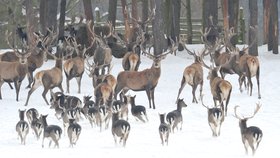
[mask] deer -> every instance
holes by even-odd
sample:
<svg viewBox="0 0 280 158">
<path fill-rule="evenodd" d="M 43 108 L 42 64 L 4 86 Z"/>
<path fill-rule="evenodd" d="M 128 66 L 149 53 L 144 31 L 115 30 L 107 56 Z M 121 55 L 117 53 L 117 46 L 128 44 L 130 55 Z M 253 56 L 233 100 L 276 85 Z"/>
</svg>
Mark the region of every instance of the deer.
<svg viewBox="0 0 280 158">
<path fill-rule="evenodd" d="M 69 46 L 70 45 L 72 44 L 77 54 L 77 56 L 76 57 L 65 60 L 63 67 L 66 78 L 66 82 L 67 88 L 66 92 L 69 93 L 69 87 L 70 87 L 69 83 L 71 79 L 76 78 L 78 86 L 78 93 L 81 93 L 81 82 L 82 78 L 85 68 L 85 62 L 84 60 L 85 56 L 85 52 L 86 52 L 93 46 L 94 42 L 94 40 L 92 40 L 92 42 L 90 46 L 86 48 L 87 47 L 82 48 L 81 46 L 77 44 L 77 42 L 75 38 L 74 38 L 70 41 L 69 42 L 67 38 L 66 41 Z"/>
<path fill-rule="evenodd" d="M 122 60 L 122 66 L 125 71 L 137 71 L 139 67 L 140 63 L 140 59 L 139 55 L 135 54 L 137 53 L 131 52 L 129 52 L 125 54 Z"/>
<path fill-rule="evenodd" d="M 132 96 L 128 95 L 126 96 L 125 94 L 124 98 L 126 98 L 123 100 L 127 100 L 127 101 L 131 106 L 131 114 L 135 117 L 136 121 L 140 120 L 141 121 L 144 123 L 149 121 L 148 118 L 147 114 L 146 109 L 144 106 L 140 105 L 136 105 L 135 101 L 136 95 Z"/>
<path fill-rule="evenodd" d="M 202 105 L 207 109 L 208 119 L 208 123 L 212 131 L 212 135 L 213 137 L 217 137 L 220 136 L 220 132 L 222 124 L 224 121 L 224 114 L 223 110 L 219 107 L 215 107 L 211 108 L 208 106 L 204 104 L 203 100 L 203 96 L 202 95 L 201 102 L 202 100 Z"/>
<path fill-rule="evenodd" d="M 177 101 L 180 96 L 180 95 L 186 84 L 190 85 L 192 88 L 192 93 L 193 97 L 192 102 L 194 103 L 198 103 L 195 93 L 198 86 L 200 86 L 200 96 L 202 95 L 203 85 L 203 70 L 202 66 L 206 66 L 205 65 L 202 59 L 206 54 L 205 53 L 206 50 L 204 49 L 200 55 L 199 55 L 194 52 L 193 52 L 186 48 L 185 44 L 183 44 L 183 45 L 189 54 L 193 56 L 194 58 L 194 63 L 193 63 L 185 68 L 183 74 L 182 80 L 181 81 L 181 85 L 178 92 Z"/>
<path fill-rule="evenodd" d="M 34 71 L 42 66 L 47 59 L 47 55 L 46 51 L 49 51 L 49 48 L 52 42 L 56 39 L 57 35 L 52 31 L 48 29 L 48 30 L 47 34 L 43 37 L 38 36 L 36 33 L 33 33 L 33 36 L 30 38 L 32 39 L 27 46 L 31 48 L 27 50 L 30 51 L 31 55 L 27 58 L 28 71 L 27 75 L 28 79 L 28 84 L 26 88 L 30 88 L 33 80 L 33 75 Z M 16 51 L 9 51 L 2 54 L 1 55 L 1 61 L 7 61 L 12 62 L 17 61 L 19 60 L 15 52 Z M 5 36 L 9 36 L 7 32 Z M 10 86 L 11 88 L 13 87 L 11 86 Z"/>
<path fill-rule="evenodd" d="M 227 110 L 228 104 L 230 100 L 232 90 L 232 86 L 230 82 L 226 80 L 221 78 L 218 74 L 219 69 L 220 71 L 221 66 L 213 68 L 215 67 L 211 66 L 209 70 L 209 72 L 207 78 L 210 82 L 210 85 L 211 93 L 213 97 L 214 105 L 217 106 L 217 101 L 221 105 L 222 109 L 224 112 L 225 116 L 227 116 Z"/>
<path fill-rule="evenodd" d="M 38 87 L 43 86 L 44 88 L 42 95 L 42 96 L 45 101 L 48 106 L 49 104 L 49 103 L 46 98 L 46 94 L 47 94 L 49 90 L 51 90 L 56 87 L 58 87 L 62 93 L 64 91 L 62 87 L 63 76 L 62 73 L 62 62 L 63 58 L 61 54 L 59 52 L 59 57 L 57 57 L 54 55 L 50 53 L 47 53 L 55 59 L 55 65 L 53 68 L 45 70 L 42 70 L 36 73 L 32 85 L 31 89 L 28 92 L 27 98 L 26 101 L 25 106 L 27 106 L 31 95 Z"/>
<path fill-rule="evenodd" d="M 178 99 L 177 104 L 177 109 L 170 112 L 166 115 L 166 118 L 167 122 L 169 125 L 173 133 L 175 128 L 178 129 L 178 124 L 181 124 L 180 129 L 181 130 L 182 130 L 183 118 L 182 113 L 182 109 L 183 107 L 187 107 L 187 105 L 184 101 L 183 99 Z"/>
<path fill-rule="evenodd" d="M 119 119 L 119 113 L 115 111 L 113 111 L 112 118 L 112 126 L 111 131 L 114 138 L 115 144 L 116 146 L 118 142 L 117 141 L 118 137 L 120 138 L 119 143 L 120 145 L 122 142 L 122 146 L 125 147 L 131 128 L 130 123 L 125 120 Z"/>
<path fill-rule="evenodd" d="M 158 55 L 153 55 L 149 53 L 147 53 L 145 49 L 141 48 L 148 57 L 149 58 L 153 60 L 153 65 L 149 68 L 145 69 L 141 71 L 122 71 L 118 74 L 117 79 L 117 84 L 114 92 L 115 92 L 114 98 L 116 99 L 118 94 L 122 91 L 123 94 L 127 92 L 128 90 L 139 91 L 146 91 L 147 96 L 149 101 L 149 108 L 151 108 L 155 109 L 154 94 L 154 92 L 159 80 L 161 72 L 161 66 L 160 62 L 170 53 L 173 51 L 169 50 L 168 50 Z"/>
<path fill-rule="evenodd" d="M 16 125 L 16 131 L 18 134 L 19 139 L 20 137 L 21 144 L 25 145 L 26 143 L 26 136 L 28 135 L 29 131 L 29 127 L 28 123 L 24 120 L 25 111 L 27 110 L 20 110 L 19 108 L 18 112 L 19 110 L 19 116 L 20 120 L 19 121 Z"/>
<path fill-rule="evenodd" d="M 31 55 L 31 52 L 27 51 L 30 47 L 25 45 L 24 46 L 24 52 L 19 51 L 17 48 L 12 47 L 10 43 L 8 38 L 12 34 L 8 35 L 7 40 L 8 45 L 12 48 L 16 55 L 19 59 L 19 61 L 10 62 L 4 61 L 0 61 L 0 99 L 2 99 L 2 97 L 1 88 L 4 82 L 14 82 L 14 84 L 16 91 L 16 101 L 19 101 L 19 93 L 21 85 L 22 82 L 28 72 L 27 58 Z"/>
<path fill-rule="evenodd" d="M 129 102 L 127 98 L 128 97 L 124 97 L 124 101 L 120 100 L 114 100 L 113 102 L 112 109 L 119 112 L 120 114 L 120 116 L 119 117 L 124 120 L 127 120 L 128 122 L 128 106 Z"/>
<path fill-rule="evenodd" d="M 67 132 L 70 143 L 70 147 L 73 147 L 79 139 L 80 133 L 81 135 L 82 128 L 79 124 L 75 122 L 75 119 L 69 119 L 69 125 L 67 129 Z"/>
<path fill-rule="evenodd" d="M 263 137 L 263 133 L 261 129 L 260 128 L 255 126 L 251 126 L 247 127 L 247 121 L 255 116 L 256 114 L 259 110 L 262 104 L 258 103 L 256 105 L 256 108 L 252 116 L 248 117 L 242 117 L 237 114 L 237 108 L 239 107 L 238 105 L 234 107 L 234 111 L 235 113 L 234 117 L 238 119 L 239 121 L 239 125 L 241 133 L 242 141 L 243 144 L 245 148 L 246 154 L 248 154 L 248 151 L 249 147 L 251 148 L 253 156 L 258 148 L 259 144 L 261 141 Z"/>
<path fill-rule="evenodd" d="M 50 147 L 52 142 L 53 142 L 56 144 L 53 146 L 59 148 L 59 143 L 58 141 L 60 140 L 62 132 L 62 129 L 57 125 L 48 125 L 47 121 L 46 119 L 48 115 L 43 115 L 41 114 L 39 119 L 43 125 L 44 129 L 43 134 L 42 144 L 42 148 L 44 148 L 44 140 L 45 138 L 49 138 L 50 139 L 49 146 Z"/>
<path fill-rule="evenodd" d="M 165 118 L 166 114 L 164 112 L 163 114 L 159 114 L 160 119 L 159 132 L 160 137 L 161 141 L 161 143 L 164 147 L 165 144 L 168 145 L 169 136 L 170 130 L 170 126 L 165 122 Z"/>
<path fill-rule="evenodd" d="M 33 120 L 34 118 L 34 116 L 38 118 L 39 117 L 39 113 L 37 109 L 33 108 L 31 108 L 26 111 L 26 116 L 29 123 L 30 125 Z"/>
</svg>

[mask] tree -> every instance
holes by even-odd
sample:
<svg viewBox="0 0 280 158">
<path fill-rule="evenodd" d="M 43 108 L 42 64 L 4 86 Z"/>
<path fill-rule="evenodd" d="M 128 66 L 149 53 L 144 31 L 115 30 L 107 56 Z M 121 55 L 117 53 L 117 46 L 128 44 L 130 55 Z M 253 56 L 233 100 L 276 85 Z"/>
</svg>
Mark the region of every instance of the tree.
<svg viewBox="0 0 280 158">
<path fill-rule="evenodd" d="M 216 40 L 219 35 L 217 27 L 218 21 L 218 1 L 216 0 L 204 0 L 203 3 L 203 28 L 211 28 L 210 32 L 209 33 L 207 36 L 207 40 L 213 45 L 215 44 Z"/>
<path fill-rule="evenodd" d="M 190 0 L 186 0 L 186 7 L 187 13 L 186 11 L 187 26 L 187 43 L 192 44 L 192 38 L 193 36 L 192 31 L 192 27 L 191 12 L 191 7 Z"/>
<path fill-rule="evenodd" d="M 64 35 L 64 28 L 65 18 L 66 4 L 66 0 L 61 0 L 60 7 L 60 11 L 59 26 L 59 33 L 58 37 L 63 37 Z"/>
<path fill-rule="evenodd" d="M 111 21 L 114 29 L 115 27 L 116 18 L 117 4 L 117 0 L 109 0 L 109 7 L 108 11 L 109 13 L 108 17 L 108 21 Z"/>
<path fill-rule="evenodd" d="M 263 19 L 263 38 L 264 36 L 263 40 L 263 44 L 267 44 L 268 42 L 268 29 L 269 25 L 270 9 L 270 2 L 271 4 L 270 0 L 263 0 L 263 16 L 264 14 Z"/>
<path fill-rule="evenodd" d="M 271 0 L 270 7 L 269 25 L 268 30 L 269 28 L 268 37 L 268 49 L 269 51 L 272 50 L 273 54 L 278 54 L 278 38 L 279 34 L 278 17 L 278 11 L 277 0 Z"/>
<path fill-rule="evenodd" d="M 162 54 L 162 51 L 167 49 L 167 41 L 164 36 L 164 29 L 158 29 L 162 26 L 164 26 L 164 23 L 162 13 L 163 9 L 162 4 L 163 6 L 163 1 L 161 0 L 154 0 L 154 3 L 156 7 L 155 14 L 155 19 L 153 21 L 153 27 L 154 45 L 154 55 L 157 55 Z"/>
<path fill-rule="evenodd" d="M 249 0 L 249 4 L 250 18 L 250 27 L 257 27 L 258 21 L 258 10 L 257 1 L 255 0 Z M 258 38 L 257 33 L 257 28 L 253 29 L 249 29 L 249 45 L 251 45 L 251 47 L 249 49 L 249 54 L 251 55 L 258 56 L 257 39 Z M 253 44 L 251 43 L 254 42 Z"/>
<path fill-rule="evenodd" d="M 180 28 L 180 16 L 181 4 L 181 0 L 172 0 L 171 11 L 172 15 L 171 18 L 172 16 L 171 29 L 171 37 L 175 42 L 176 38 L 179 40 Z"/>
<path fill-rule="evenodd" d="M 86 20 L 87 21 L 92 21 L 92 26 L 94 24 L 94 20 L 93 16 L 92 5 L 91 0 L 83 0 L 84 9 Z"/>
<path fill-rule="evenodd" d="M 47 11 L 46 18 L 47 16 L 46 20 L 47 18 L 46 23 L 47 21 L 46 26 L 50 28 L 55 28 L 56 30 L 57 26 L 57 19 L 58 5 L 58 1 L 56 0 L 47 0 Z"/>
</svg>

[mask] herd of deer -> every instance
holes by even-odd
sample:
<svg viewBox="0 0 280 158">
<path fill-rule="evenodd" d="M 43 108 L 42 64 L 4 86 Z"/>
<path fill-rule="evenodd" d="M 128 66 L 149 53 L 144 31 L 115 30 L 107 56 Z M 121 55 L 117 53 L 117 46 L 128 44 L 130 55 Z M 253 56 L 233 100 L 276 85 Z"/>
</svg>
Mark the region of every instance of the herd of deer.
<svg viewBox="0 0 280 158">
<path fill-rule="evenodd" d="M 148 122 L 148 117 L 145 106 L 135 104 L 135 96 L 126 95 L 127 91 L 146 91 L 150 108 L 156 109 L 155 103 L 154 92 L 161 74 L 161 61 L 169 54 L 175 54 L 179 43 L 183 45 L 188 54 L 194 57 L 194 63 L 186 67 L 184 71 L 176 102 L 177 109 L 166 114 L 159 114 L 160 120 L 159 132 L 162 144 L 168 144 L 169 134 L 183 124 L 182 108 L 188 105 L 179 97 L 186 83 L 192 87 L 192 103 L 198 103 L 195 92 L 199 85 L 201 103 L 208 110 L 208 122 L 214 137 L 219 137 L 221 126 L 225 119 L 231 95 L 232 87 L 231 83 L 225 79 L 225 74 L 238 74 L 240 90 L 241 92 L 243 83 L 251 96 L 253 87 L 251 78 L 256 76 L 258 89 L 258 98 L 261 98 L 259 85 L 260 65 L 257 57 L 248 54 L 248 47 L 241 50 L 231 44 L 231 39 L 235 34 L 232 29 L 225 31 L 223 39 L 217 37 L 214 41 L 209 41 L 207 37 L 212 28 L 207 28 L 202 32 L 202 40 L 205 46 L 201 53 L 197 53 L 188 49 L 182 38 L 175 42 L 171 40 L 169 49 L 159 55 L 154 55 L 146 51 L 147 42 L 143 30 L 139 29 L 135 42 L 128 42 L 132 47 L 125 52 L 117 55 L 111 47 L 113 41 L 120 43 L 125 43 L 113 29 L 112 24 L 108 23 L 109 33 L 105 34 L 97 34 L 89 21 L 85 26 L 91 38 L 89 47 L 78 44 L 75 37 L 66 37 L 58 42 L 56 54 L 52 53 L 53 44 L 57 37 L 57 33 L 50 28 L 45 36 L 33 33 L 27 42 L 22 42 L 22 51 L 10 44 L 11 33 L 6 32 L 6 40 L 12 50 L 0 55 L 0 89 L 4 82 L 13 83 L 16 90 L 16 100 L 18 101 L 21 83 L 27 74 L 30 88 L 25 105 L 27 106 L 33 92 L 40 86 L 44 88 L 42 96 L 48 106 L 50 104 L 45 95 L 50 91 L 51 95 L 50 105 L 55 112 L 55 116 L 63 121 L 64 133 L 68 135 L 71 147 L 76 144 L 82 129 L 78 122 L 84 117 L 89 120 L 92 127 L 99 126 L 101 131 L 108 128 L 111 120 L 112 133 L 116 144 L 118 143 L 117 138 L 120 138 L 119 142 L 125 147 L 131 127 L 128 121 L 128 105 L 131 104 L 131 113 L 137 121 Z M 47 125 L 47 115 L 40 115 L 36 109 L 32 108 L 27 111 L 19 111 L 20 120 L 15 127 L 23 145 L 30 126 L 38 139 L 43 132 L 42 148 L 44 145 L 44 138 L 50 138 L 54 142 L 56 147 L 59 147 L 59 140 L 63 131 L 58 125 Z M 252 117 L 241 118 L 236 111 L 238 106 L 235 107 L 235 116 L 239 121 L 243 144 L 247 153 L 249 145 L 254 154 L 262 138 L 262 131 L 256 126 L 247 127 L 246 121 L 251 118 L 257 113 L 261 106 L 257 103 L 257 107 Z M 78 97 L 64 94 L 62 84 L 64 71 L 66 78 L 67 88 L 66 93 L 70 93 L 69 81 L 75 77 L 78 84 L 78 93 L 81 93 L 81 79 L 86 69 L 92 80 L 94 100 L 90 100 L 92 96 L 85 96 L 82 102 Z M 209 70 L 208 76 L 214 103 L 213 109 L 204 104 L 202 95 L 204 80 L 203 67 Z M 111 73 L 111 67 L 112 56 L 122 57 L 123 70 L 115 78 Z M 38 71 L 33 77 L 33 72 L 40 68 L 47 59 L 47 54 L 55 60 L 54 68 Z M 138 71 L 142 54 L 153 60 L 152 67 Z M 203 58 L 209 54 L 211 60 L 211 66 L 207 65 Z M 55 87 L 59 88 L 61 92 L 52 92 Z M 87 54 L 93 48 L 93 57 Z M 28 122 L 24 121 L 24 115 L 27 115 Z M 221 53 L 224 47 L 227 52 Z M 2 98 L 0 90 L 0 100 Z"/>
</svg>

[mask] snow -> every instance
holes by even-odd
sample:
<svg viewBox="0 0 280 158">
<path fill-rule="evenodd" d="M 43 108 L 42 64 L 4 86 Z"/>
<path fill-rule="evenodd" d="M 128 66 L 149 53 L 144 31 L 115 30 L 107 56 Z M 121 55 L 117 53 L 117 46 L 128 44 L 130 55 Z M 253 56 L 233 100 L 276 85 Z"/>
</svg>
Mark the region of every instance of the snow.
<svg viewBox="0 0 280 158">
<path fill-rule="evenodd" d="M 4 83 L 1 90 L 3 99 L 0 102 L 0 126 L 0 157 L 25 157 L 34 158 L 39 156 L 48 157 L 76 157 L 83 154 L 87 157 L 149 157 L 156 157 L 167 158 L 176 156 L 179 157 L 205 158 L 206 157 L 226 158 L 248 157 L 245 153 L 244 147 L 242 143 L 238 121 L 233 115 L 234 113 L 233 109 L 235 105 L 239 105 L 239 113 L 244 116 L 248 116 L 252 114 L 256 106 L 256 103 L 261 102 L 262 106 L 256 116 L 248 121 L 248 125 L 254 125 L 260 127 L 264 134 L 262 141 L 256 153 L 255 157 L 277 157 L 280 139 L 280 110 L 278 93 L 280 92 L 279 76 L 280 56 L 267 51 L 267 46 L 261 46 L 259 49 L 261 69 L 260 82 L 262 99 L 257 99 L 257 90 L 256 79 L 253 77 L 253 93 L 251 97 L 246 92 L 240 93 L 237 80 L 237 75 L 229 75 L 225 78 L 232 83 L 233 89 L 228 111 L 228 115 L 221 127 L 221 135 L 216 138 L 212 137 L 211 131 L 207 121 L 207 110 L 201 105 L 201 101 L 197 104 L 192 103 L 191 87 L 186 85 L 181 94 L 180 98 L 184 98 L 188 106 L 182 110 L 183 119 L 184 121 L 182 130 L 175 131 L 175 133 L 171 133 L 168 146 L 162 146 L 158 131 L 159 123 L 159 117 L 158 113 L 168 113 L 176 108 L 175 102 L 179 88 L 184 68 L 193 62 L 193 58 L 184 51 L 178 52 L 177 56 L 169 55 L 161 62 L 162 72 L 158 85 L 155 90 L 155 95 L 156 109 L 149 109 L 147 97 L 145 92 L 137 92 L 129 91 L 130 94 L 137 94 L 136 103 L 146 107 L 149 120 L 146 124 L 135 120 L 129 112 L 129 122 L 131 126 L 131 131 L 125 148 L 119 145 L 116 146 L 110 129 L 104 130 L 100 132 L 99 128 L 90 126 L 89 121 L 85 119 L 79 122 L 82 127 L 82 132 L 77 143 L 73 148 L 69 147 L 69 141 L 67 135 L 63 134 L 59 143 L 61 148 L 48 147 L 48 140 L 45 140 L 45 148 L 41 147 L 43 139 L 37 140 L 31 130 L 27 136 L 26 145 L 21 145 L 16 133 L 15 126 L 19 120 L 18 113 L 18 109 L 28 109 L 34 107 L 42 114 L 49 114 L 47 120 L 49 124 L 55 124 L 63 127 L 62 120 L 57 120 L 54 115 L 54 111 L 46 105 L 41 95 L 43 91 L 42 87 L 38 88 L 31 96 L 28 107 L 23 106 L 26 100 L 28 89 L 24 89 L 27 84 L 27 79 L 24 80 L 21 88 L 18 102 L 15 101 L 15 91 L 9 88 L 8 84 Z M 70 94 L 75 95 L 82 99 L 83 95 L 93 95 L 92 81 L 85 72 L 82 82 L 82 94 L 77 94 L 77 85 L 75 80 L 71 80 Z M 204 68 L 204 84 L 203 91 L 205 104 L 209 106 L 213 106 L 213 102 L 207 77 L 208 70 Z M 121 59 L 113 59 L 113 66 L 112 73 L 115 77 L 122 70 L 121 63 Z M 150 67 L 153 62 L 143 55 L 140 70 Z M 54 65 L 54 61 L 47 61 L 38 71 L 50 68 Z M 186 45 L 191 50 L 201 51 L 202 45 Z M 66 91 L 66 84 L 64 79 L 63 87 Z M 198 96 L 199 91 L 195 92 Z M 50 97 L 48 92 L 47 97 Z"/>
</svg>

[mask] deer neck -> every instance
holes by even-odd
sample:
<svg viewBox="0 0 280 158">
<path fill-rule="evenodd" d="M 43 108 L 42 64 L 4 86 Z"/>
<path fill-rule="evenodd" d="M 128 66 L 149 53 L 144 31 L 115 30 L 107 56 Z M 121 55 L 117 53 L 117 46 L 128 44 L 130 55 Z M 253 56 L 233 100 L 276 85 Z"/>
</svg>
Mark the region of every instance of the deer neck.
<svg viewBox="0 0 280 158">
<path fill-rule="evenodd" d="M 247 128 L 247 125 L 246 121 L 248 120 L 240 120 L 239 124 L 241 132 L 241 134 L 245 133 L 245 132 Z"/>
<path fill-rule="evenodd" d="M 62 59 L 56 59 L 55 67 L 61 70 L 62 70 L 62 63 L 63 65 Z"/>
<path fill-rule="evenodd" d="M 116 113 L 113 113 L 112 116 L 112 124 L 114 124 L 118 119 L 119 121 L 119 116 L 118 115 L 120 114 Z"/>
<path fill-rule="evenodd" d="M 160 123 L 165 123 L 165 119 L 164 115 L 160 115 Z"/>
<path fill-rule="evenodd" d="M 43 125 L 44 129 L 48 126 L 46 119 L 47 118 L 42 118 L 42 121 L 41 121 Z"/>
<path fill-rule="evenodd" d="M 19 113 L 19 117 L 22 122 L 24 119 L 24 111 L 20 111 Z"/>
</svg>

